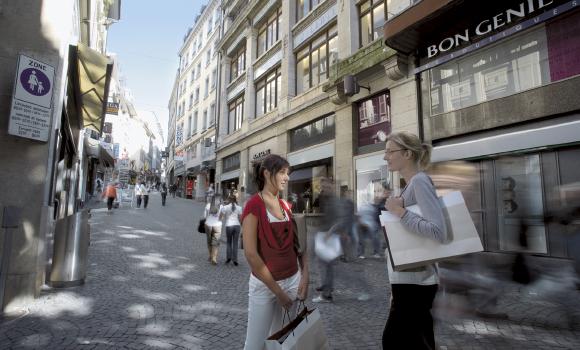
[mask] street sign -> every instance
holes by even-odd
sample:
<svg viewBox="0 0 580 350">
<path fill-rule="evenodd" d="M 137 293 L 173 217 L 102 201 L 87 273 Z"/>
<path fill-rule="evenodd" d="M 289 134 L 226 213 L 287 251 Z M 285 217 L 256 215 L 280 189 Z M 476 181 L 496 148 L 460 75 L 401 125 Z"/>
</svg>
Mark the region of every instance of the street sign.
<svg viewBox="0 0 580 350">
<path fill-rule="evenodd" d="M 13 93 L 9 123 L 9 134 L 41 141 L 47 141 L 49 133 L 52 107 L 52 100 L 55 70 L 54 67 L 42 62 L 21 54 L 18 60 L 18 66 Z"/>
</svg>

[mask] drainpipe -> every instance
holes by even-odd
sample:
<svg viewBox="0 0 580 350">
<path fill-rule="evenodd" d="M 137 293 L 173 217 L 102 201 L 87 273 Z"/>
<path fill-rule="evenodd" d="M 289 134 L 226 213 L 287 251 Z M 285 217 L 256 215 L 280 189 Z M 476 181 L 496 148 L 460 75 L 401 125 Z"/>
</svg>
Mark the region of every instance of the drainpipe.
<svg viewBox="0 0 580 350">
<path fill-rule="evenodd" d="M 420 140 L 424 141 L 424 130 L 423 115 L 422 98 L 421 91 L 422 93 L 421 84 L 421 73 L 419 72 L 415 74 L 417 103 L 418 121 L 418 131 Z M 415 67 L 419 67 L 419 60 L 418 55 L 415 55 Z"/>
</svg>

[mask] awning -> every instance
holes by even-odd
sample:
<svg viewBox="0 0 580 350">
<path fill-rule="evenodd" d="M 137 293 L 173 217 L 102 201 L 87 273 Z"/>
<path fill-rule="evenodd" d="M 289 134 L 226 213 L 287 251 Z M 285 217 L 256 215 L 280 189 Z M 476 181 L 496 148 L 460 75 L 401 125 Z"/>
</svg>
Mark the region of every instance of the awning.
<svg viewBox="0 0 580 350">
<path fill-rule="evenodd" d="M 104 166 L 109 167 L 114 167 L 114 158 L 107 148 L 103 147 L 98 140 L 93 139 L 89 137 L 85 137 L 84 142 L 84 146 L 87 157 L 93 158 L 97 159 L 102 162 Z"/>
<path fill-rule="evenodd" d="M 84 127 L 97 131 L 100 135 L 103 125 L 106 111 L 109 87 L 113 65 L 110 59 L 104 55 L 92 49 L 81 43 L 77 46 L 78 70 L 78 84 L 80 100 L 80 111 Z"/>
</svg>

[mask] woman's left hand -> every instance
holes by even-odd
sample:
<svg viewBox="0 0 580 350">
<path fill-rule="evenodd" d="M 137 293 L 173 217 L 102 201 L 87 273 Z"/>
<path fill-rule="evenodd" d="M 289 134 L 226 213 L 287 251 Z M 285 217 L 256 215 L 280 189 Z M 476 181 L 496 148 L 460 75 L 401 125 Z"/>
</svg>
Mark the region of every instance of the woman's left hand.
<svg viewBox="0 0 580 350">
<path fill-rule="evenodd" d="M 308 276 L 302 276 L 299 285 L 297 294 L 297 298 L 302 301 L 305 301 L 307 297 L 308 291 L 309 281 Z"/>
<path fill-rule="evenodd" d="M 388 211 L 392 213 L 401 217 L 404 214 L 405 210 L 403 206 L 404 205 L 403 198 L 399 197 L 389 197 L 386 201 L 385 206 Z"/>
</svg>

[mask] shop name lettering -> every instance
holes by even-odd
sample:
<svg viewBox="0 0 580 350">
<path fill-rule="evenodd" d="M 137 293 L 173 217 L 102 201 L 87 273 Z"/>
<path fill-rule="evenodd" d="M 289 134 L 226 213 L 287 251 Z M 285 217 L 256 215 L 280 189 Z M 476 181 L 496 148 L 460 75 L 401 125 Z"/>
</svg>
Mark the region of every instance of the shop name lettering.
<svg viewBox="0 0 580 350">
<path fill-rule="evenodd" d="M 256 153 L 253 157 L 253 160 L 257 160 L 262 158 L 265 157 L 271 153 L 271 151 L 272 150 L 268 149 L 267 150 Z"/>
<path fill-rule="evenodd" d="M 541 0 L 527 0 L 520 3 L 517 9 L 509 9 L 495 16 L 490 19 L 486 19 L 481 22 L 471 31 L 467 29 L 462 33 L 458 33 L 451 37 L 444 38 L 438 45 L 432 45 L 427 48 L 427 55 L 429 59 L 439 54 L 453 49 L 465 42 L 470 42 L 471 38 L 474 37 L 485 35 L 504 26 L 509 24 L 518 18 L 524 18 L 543 8 L 552 4 L 554 0 L 549 1 Z M 576 6 L 576 2 L 574 1 L 572 6 Z"/>
</svg>

